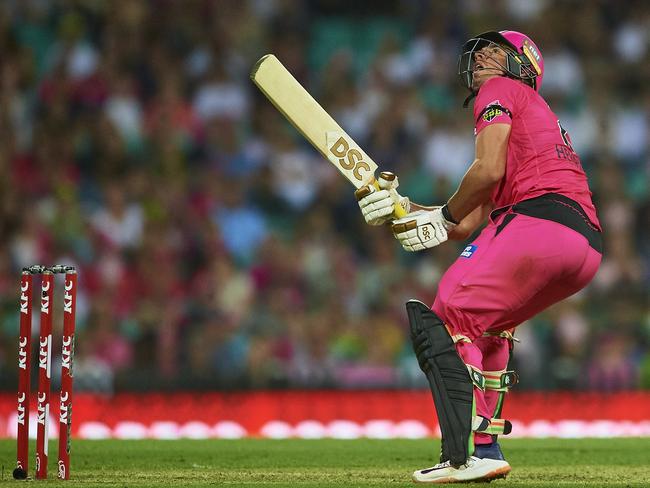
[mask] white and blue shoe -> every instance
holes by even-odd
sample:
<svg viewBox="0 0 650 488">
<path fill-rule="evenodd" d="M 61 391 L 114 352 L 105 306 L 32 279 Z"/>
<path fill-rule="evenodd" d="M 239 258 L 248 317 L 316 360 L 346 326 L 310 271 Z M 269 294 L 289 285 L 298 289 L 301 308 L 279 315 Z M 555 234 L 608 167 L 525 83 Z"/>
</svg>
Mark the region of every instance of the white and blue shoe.
<svg viewBox="0 0 650 488">
<path fill-rule="evenodd" d="M 488 482 L 498 478 L 504 478 L 511 470 L 509 463 L 502 459 L 479 458 L 475 456 L 471 456 L 466 463 L 458 467 L 453 467 L 449 461 L 438 464 L 430 468 L 419 470 L 414 472 L 412 477 L 414 482 L 425 483 L 439 483 L 478 482 Z"/>
</svg>

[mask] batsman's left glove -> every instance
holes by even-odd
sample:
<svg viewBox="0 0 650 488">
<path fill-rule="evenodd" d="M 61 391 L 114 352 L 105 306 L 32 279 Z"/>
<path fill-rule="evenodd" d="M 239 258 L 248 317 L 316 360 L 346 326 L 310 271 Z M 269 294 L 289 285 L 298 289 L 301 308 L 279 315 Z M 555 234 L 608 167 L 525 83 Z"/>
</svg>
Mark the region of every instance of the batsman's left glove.
<svg viewBox="0 0 650 488">
<path fill-rule="evenodd" d="M 448 232 L 454 228 L 456 224 L 445 219 L 442 212 L 442 207 L 437 207 L 432 210 L 422 210 L 411 213 L 400 219 L 393 221 L 392 226 L 392 230 L 395 237 L 406 251 L 418 251 L 434 247 L 448 240 Z"/>
<path fill-rule="evenodd" d="M 408 214 L 410 207 L 410 202 L 408 198 L 401 195 L 397 192 L 399 181 L 396 175 L 389 172 L 381 172 L 375 186 L 374 184 L 367 185 L 357 190 L 355 194 L 359 207 L 366 222 L 370 225 L 377 226 L 393 220 L 396 216 Z"/>
</svg>

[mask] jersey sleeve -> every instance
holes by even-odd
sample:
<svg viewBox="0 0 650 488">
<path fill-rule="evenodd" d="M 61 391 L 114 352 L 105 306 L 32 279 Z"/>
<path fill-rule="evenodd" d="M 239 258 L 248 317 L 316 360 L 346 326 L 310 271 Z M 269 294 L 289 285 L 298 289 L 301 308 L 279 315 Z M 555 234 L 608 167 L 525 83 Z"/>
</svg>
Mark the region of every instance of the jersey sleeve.
<svg viewBox="0 0 650 488">
<path fill-rule="evenodd" d="M 480 88 L 474 104 L 475 134 L 480 133 L 486 126 L 499 123 L 511 124 L 512 119 L 518 108 L 517 100 L 520 98 L 521 92 L 520 82 L 504 77 L 498 77 L 489 80 Z"/>
</svg>

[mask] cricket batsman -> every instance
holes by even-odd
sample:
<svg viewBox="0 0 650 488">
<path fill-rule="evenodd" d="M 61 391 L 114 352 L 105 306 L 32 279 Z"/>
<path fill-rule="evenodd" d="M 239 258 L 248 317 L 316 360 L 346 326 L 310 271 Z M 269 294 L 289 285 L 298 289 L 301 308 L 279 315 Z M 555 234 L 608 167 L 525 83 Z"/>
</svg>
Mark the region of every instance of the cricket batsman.
<svg viewBox="0 0 650 488">
<path fill-rule="evenodd" d="M 464 105 L 474 98 L 475 158 L 452 197 L 443 206 L 427 207 L 413 203 L 397 192 L 398 180 L 380 180 L 380 190 L 368 185 L 355 192 L 365 221 L 372 226 L 392 222 L 392 231 L 406 251 L 422 251 L 451 240 L 465 240 L 487 219 L 486 226 L 441 278 L 433 306 L 412 299 L 406 304 L 414 351 L 430 385 L 442 435 L 440 464 L 414 472 L 413 481 L 437 483 L 484 481 L 506 476 L 511 470 L 497 442 L 497 435 L 510 433 L 511 423 L 500 417 L 505 394 L 517 380 L 516 372 L 508 370 L 515 328 L 544 309 L 582 289 L 594 277 L 602 258 L 601 228 L 581 162 L 559 120 L 539 94 L 544 74 L 544 63 L 540 50 L 528 36 L 514 31 L 489 31 L 465 42 L 457 67 L 462 82 L 471 92 Z M 405 218 L 392 221 L 396 204 L 408 211 Z"/>
</svg>

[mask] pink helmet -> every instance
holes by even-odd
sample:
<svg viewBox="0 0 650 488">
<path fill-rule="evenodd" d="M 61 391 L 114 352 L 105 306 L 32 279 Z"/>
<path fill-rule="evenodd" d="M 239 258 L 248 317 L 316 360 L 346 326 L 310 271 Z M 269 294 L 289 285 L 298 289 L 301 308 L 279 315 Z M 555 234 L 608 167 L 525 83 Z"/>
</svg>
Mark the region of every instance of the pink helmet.
<svg viewBox="0 0 650 488">
<path fill-rule="evenodd" d="M 539 92 L 542 83 L 544 71 L 544 62 L 540 51 L 536 45 L 528 36 L 516 31 L 502 30 L 504 31 L 490 31 L 479 35 L 467 41 L 459 58 L 459 75 L 463 84 L 471 90 L 474 66 L 474 53 L 480 49 L 491 44 L 495 44 L 507 50 L 506 66 L 501 66 L 509 76 L 522 80 Z"/>
</svg>

